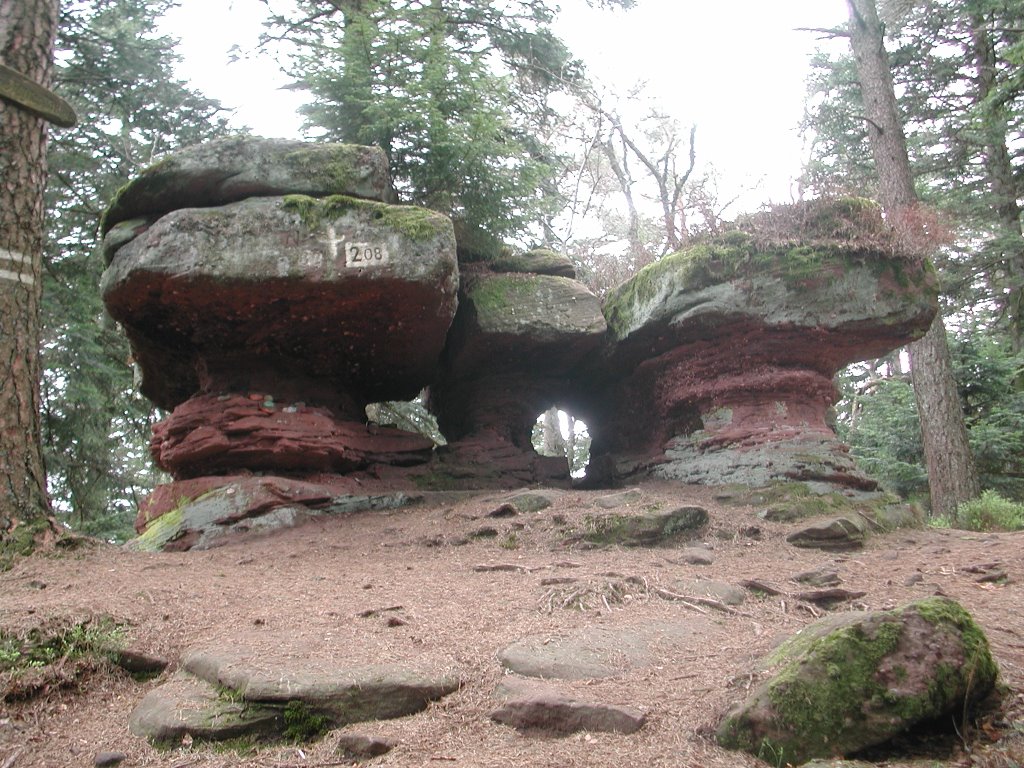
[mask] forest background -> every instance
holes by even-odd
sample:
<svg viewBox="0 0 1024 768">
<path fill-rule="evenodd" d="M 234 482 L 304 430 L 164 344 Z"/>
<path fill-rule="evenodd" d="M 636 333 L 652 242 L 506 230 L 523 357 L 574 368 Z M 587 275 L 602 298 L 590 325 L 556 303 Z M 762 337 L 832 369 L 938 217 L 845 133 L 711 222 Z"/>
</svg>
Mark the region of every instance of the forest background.
<svg viewBox="0 0 1024 768">
<path fill-rule="evenodd" d="M 304 132 L 311 138 L 378 144 L 386 149 L 403 200 L 435 207 L 510 243 L 549 246 L 573 257 L 585 282 L 599 294 L 652 261 L 726 228 L 749 205 L 742 189 L 726 189 L 703 145 L 701 127 L 654 104 L 639 86 L 617 95 L 594 75 L 557 34 L 555 5 L 537 0 L 305 0 L 267 4 L 262 44 L 238 56 L 274 57 L 303 99 Z M 160 415 L 136 392 L 127 342 L 103 312 L 99 291 L 98 219 L 117 188 L 165 152 L 239 130 L 222 106 L 177 76 L 177 40 L 163 33 L 173 0 L 75 0 L 62 3 L 57 45 L 56 89 L 79 113 L 78 127 L 51 133 L 43 317 L 43 441 L 54 512 L 76 530 L 118 541 L 130 536 L 137 501 L 159 480 L 147 455 L 150 425 Z M 936 243 L 933 257 L 942 279 L 942 306 L 961 409 L 982 489 L 1014 501 L 1024 501 L 1024 241 L 1021 230 L 1024 93 L 1024 0 L 892 0 L 879 4 L 916 187 Z M 791 200 L 835 194 L 877 195 L 869 128 L 843 19 L 832 28 L 803 32 L 822 46 L 812 61 L 802 126 L 807 155 L 802 175 L 787 186 Z M 927 476 L 907 356 L 898 351 L 843 371 L 834 422 L 865 470 L 902 496 L 928 504 Z M 595 0 L 593 12 L 622 18 L 645 0 Z M 750 142 L 759 142 L 757 108 L 748 113 Z M 728 29 L 714 32 L 729 46 Z"/>
</svg>

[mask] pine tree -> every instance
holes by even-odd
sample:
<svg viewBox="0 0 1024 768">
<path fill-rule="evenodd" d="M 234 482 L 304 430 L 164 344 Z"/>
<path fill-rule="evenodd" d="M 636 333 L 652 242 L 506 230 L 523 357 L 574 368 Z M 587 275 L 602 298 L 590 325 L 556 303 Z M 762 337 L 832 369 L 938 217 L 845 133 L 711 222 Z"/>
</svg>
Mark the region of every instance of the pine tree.
<svg viewBox="0 0 1024 768">
<path fill-rule="evenodd" d="M 46 529 L 49 510 L 40 440 L 39 389 L 39 319 L 42 284 L 43 198 L 47 172 L 45 151 L 49 131 L 44 117 L 11 98 L 0 98 L 0 487 L 0 561 L 12 552 L 30 549 L 39 533 Z M 16 73 L 45 88 L 50 84 L 58 9 L 57 0 L 0 0 L 0 60 Z"/>
<path fill-rule="evenodd" d="M 58 134 L 48 150 L 51 175 L 46 197 L 50 237 L 45 256 L 43 352 L 43 436 L 55 512 L 80 530 L 114 539 L 128 535 L 137 500 L 153 482 L 147 448 L 152 407 L 134 391 L 129 349 L 123 337 L 104 314 L 98 286 L 103 264 L 99 249 L 99 217 L 117 189 L 163 153 L 219 135 L 227 130 L 218 104 L 194 92 L 174 77 L 174 39 L 158 35 L 156 25 L 161 15 L 174 4 L 171 0 L 80 0 L 68 3 L 61 14 L 57 44 L 59 65 L 55 77 L 57 90 L 75 106 L 81 118 L 76 129 Z"/>
<path fill-rule="evenodd" d="M 957 506 L 979 495 L 980 488 L 952 370 L 945 329 L 940 313 L 935 319 L 925 336 L 909 346 L 915 396 L 918 406 L 933 514 L 955 517 Z M 898 224 L 915 221 L 918 200 L 914 187 L 905 137 L 897 105 L 890 68 L 874 0 L 847 0 L 850 12 L 850 36 L 868 129 L 868 135 L 879 183 L 879 199 L 890 220 Z"/>
<path fill-rule="evenodd" d="M 309 127 L 328 139 L 381 146 L 389 157 L 393 175 L 405 201 L 438 209 L 497 237 L 518 236 L 547 215 L 554 203 L 558 158 L 545 139 L 555 115 L 550 97 L 581 77 L 581 67 L 548 27 L 554 11 L 541 0 L 518 0 L 500 5 L 480 0 L 333 0 L 302 0 L 298 15 L 273 17 L 276 37 L 296 44 L 291 73 L 313 98 L 306 113 Z"/>
</svg>

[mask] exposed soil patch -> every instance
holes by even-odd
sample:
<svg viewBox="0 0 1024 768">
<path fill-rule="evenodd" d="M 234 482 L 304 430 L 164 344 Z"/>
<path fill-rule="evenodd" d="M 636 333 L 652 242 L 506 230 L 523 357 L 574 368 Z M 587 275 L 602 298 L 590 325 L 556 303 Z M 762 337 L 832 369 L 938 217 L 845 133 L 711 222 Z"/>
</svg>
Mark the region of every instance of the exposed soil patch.
<svg viewBox="0 0 1024 768">
<path fill-rule="evenodd" d="M 761 520 L 756 507 L 721 506 L 709 490 L 654 483 L 624 509 L 640 512 L 667 511 L 689 504 L 705 507 L 711 520 L 696 536 L 663 548 L 591 548 L 571 532 L 596 511 L 597 492 L 564 491 L 543 511 L 508 513 L 506 493 L 436 496 L 430 504 L 315 521 L 274 535 L 200 552 L 147 554 L 101 545 L 21 560 L 0 578 L 0 630 L 19 633 L 52 621 L 106 615 L 127 625 L 127 647 L 176 662 L 195 646 L 264 649 L 267 654 L 330 658 L 343 665 L 431 662 L 459 674 L 464 687 L 419 714 L 394 720 L 349 725 L 309 744 L 231 749 L 194 742 L 159 751 L 127 732 L 132 709 L 162 678 L 141 683 L 113 667 L 91 671 L 70 688 L 54 689 L 34 698 L 0 704 L 0 767 L 91 765 L 98 752 L 124 752 L 124 765 L 187 768 L 340 765 L 355 735 L 395 745 L 371 766 L 679 766 L 705 768 L 766 765 L 752 757 L 719 749 L 708 734 L 723 710 L 746 692 L 750 662 L 824 612 L 889 608 L 926 595 L 943 594 L 962 602 L 985 630 L 1009 691 L 1001 711 L 968 728 L 970 751 L 959 745 L 920 759 L 877 760 L 884 766 L 1014 766 L 1024 761 L 1024 571 L 1023 534 L 974 534 L 960 531 L 908 530 L 870 537 L 862 551 L 838 553 L 796 548 L 785 541 L 796 525 Z M 635 734 L 581 733 L 562 737 L 519 731 L 489 718 L 501 702 L 494 692 L 505 675 L 498 653 L 523 638 L 549 634 L 553 641 L 594 629 L 623 631 L 685 624 L 694 629 L 646 649 L 650 663 L 622 663 L 619 673 L 591 681 L 556 681 L 562 695 L 638 709 L 648 717 Z M 848 595 L 833 602 L 800 600 L 809 587 L 792 579 L 812 571 L 833 572 Z M 737 605 L 681 588 L 697 579 L 747 586 L 746 600 Z M 703 543 L 701 559 L 683 555 Z"/>
</svg>

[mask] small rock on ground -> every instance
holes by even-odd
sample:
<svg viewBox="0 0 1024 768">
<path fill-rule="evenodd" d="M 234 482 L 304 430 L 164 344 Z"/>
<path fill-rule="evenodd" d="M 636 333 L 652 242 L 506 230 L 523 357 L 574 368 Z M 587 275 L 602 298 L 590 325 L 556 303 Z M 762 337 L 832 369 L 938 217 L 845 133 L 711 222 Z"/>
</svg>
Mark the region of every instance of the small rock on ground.
<svg viewBox="0 0 1024 768">
<path fill-rule="evenodd" d="M 842 582 L 836 570 L 823 567 L 797 574 L 792 577 L 793 581 L 815 587 L 830 587 L 837 586 Z"/>
<path fill-rule="evenodd" d="M 634 488 L 623 491 L 599 497 L 593 501 L 595 504 L 604 509 L 612 509 L 616 508 L 640 501 L 642 495 L 639 488 Z"/>
<path fill-rule="evenodd" d="M 621 733 L 626 734 L 634 733 L 642 727 L 646 720 L 646 714 L 636 708 L 596 702 L 585 702 L 570 698 L 550 686 L 526 684 L 522 681 L 506 681 L 499 689 L 498 694 L 506 698 L 503 705 L 491 713 L 491 719 L 522 731 L 537 730 L 570 733 L 580 731 Z"/>
<path fill-rule="evenodd" d="M 356 761 L 368 760 L 385 754 L 394 748 L 396 742 L 385 738 L 354 734 L 342 734 L 337 743 L 337 754 L 344 759 Z"/>
<path fill-rule="evenodd" d="M 865 540 L 865 524 L 861 521 L 844 517 L 840 517 L 832 520 L 812 525 L 794 533 L 787 537 L 787 541 L 792 545 L 803 548 L 814 548 L 831 551 L 845 551 L 862 548 Z"/>
<path fill-rule="evenodd" d="M 746 600 L 746 592 L 740 587 L 720 581 L 705 579 L 680 580 L 673 584 L 673 590 L 684 595 L 696 597 L 706 597 L 718 600 L 726 605 L 735 606 L 741 605 Z"/>
<path fill-rule="evenodd" d="M 127 757 L 126 753 L 118 752 L 104 751 L 96 754 L 94 758 L 94 764 L 95 768 L 111 768 L 118 765 L 124 761 Z"/>
</svg>

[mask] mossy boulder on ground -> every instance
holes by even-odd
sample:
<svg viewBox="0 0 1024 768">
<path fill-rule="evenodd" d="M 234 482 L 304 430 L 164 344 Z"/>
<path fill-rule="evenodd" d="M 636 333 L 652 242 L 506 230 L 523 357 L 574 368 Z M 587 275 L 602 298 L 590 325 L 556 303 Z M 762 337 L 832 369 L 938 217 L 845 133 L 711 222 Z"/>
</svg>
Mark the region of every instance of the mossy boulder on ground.
<svg viewBox="0 0 1024 768">
<path fill-rule="evenodd" d="M 683 506 L 670 511 L 645 511 L 632 513 L 589 515 L 584 518 L 582 531 L 573 535 L 577 538 L 596 545 L 653 546 L 666 544 L 682 538 L 694 536 L 709 520 L 707 511 L 700 506 Z"/>
<path fill-rule="evenodd" d="M 742 750 L 780 764 L 799 764 L 815 758 L 845 756 L 882 743 L 920 723 L 947 716 L 962 718 L 969 708 L 993 692 L 998 673 L 983 632 L 961 605 L 947 598 L 936 597 L 920 600 L 895 610 L 830 616 L 802 630 L 763 661 L 771 675 L 745 699 L 726 713 L 717 730 L 718 743 L 727 748 Z"/>
</svg>

